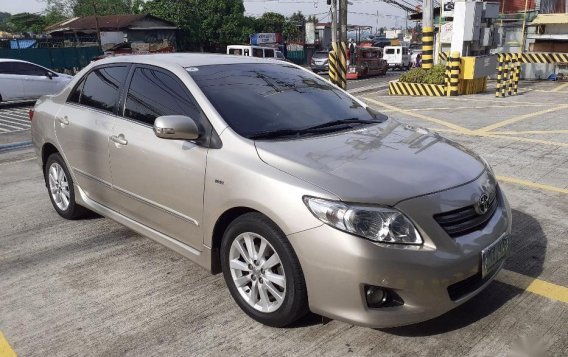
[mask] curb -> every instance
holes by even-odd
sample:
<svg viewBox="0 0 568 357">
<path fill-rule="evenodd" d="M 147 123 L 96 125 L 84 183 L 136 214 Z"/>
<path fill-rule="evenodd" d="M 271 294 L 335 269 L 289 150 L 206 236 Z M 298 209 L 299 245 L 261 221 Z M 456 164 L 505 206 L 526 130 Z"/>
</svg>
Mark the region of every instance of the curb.
<svg viewBox="0 0 568 357">
<path fill-rule="evenodd" d="M 362 87 L 356 88 L 349 90 L 347 90 L 348 93 L 353 94 L 357 94 L 369 91 L 376 91 L 386 89 L 388 88 L 388 84 L 383 84 L 379 85 L 375 85 Z"/>
<path fill-rule="evenodd" d="M 8 151 L 26 148 L 33 146 L 31 141 L 22 141 L 24 142 L 19 142 L 15 143 L 0 145 L 0 153 L 3 153 Z"/>
</svg>

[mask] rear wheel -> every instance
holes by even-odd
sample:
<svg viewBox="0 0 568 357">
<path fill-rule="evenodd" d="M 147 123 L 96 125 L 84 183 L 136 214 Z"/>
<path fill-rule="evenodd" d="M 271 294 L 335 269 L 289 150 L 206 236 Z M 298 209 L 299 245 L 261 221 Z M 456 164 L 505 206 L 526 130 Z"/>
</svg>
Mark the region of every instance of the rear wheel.
<svg viewBox="0 0 568 357">
<path fill-rule="evenodd" d="M 49 156 L 46 163 L 44 175 L 49 194 L 50 199 L 54 208 L 61 217 L 68 219 L 75 219 L 80 217 L 88 211 L 84 208 L 76 204 L 73 182 L 72 178 L 60 154 L 54 153 Z"/>
<path fill-rule="evenodd" d="M 222 268 L 225 281 L 233 298 L 244 312 L 257 321 L 270 326 L 281 327 L 291 324 L 303 316 L 308 312 L 307 294 L 303 274 L 298 260 L 288 240 L 278 227 L 271 220 L 259 213 L 248 213 L 238 218 L 230 224 L 225 232 L 221 247 Z"/>
</svg>

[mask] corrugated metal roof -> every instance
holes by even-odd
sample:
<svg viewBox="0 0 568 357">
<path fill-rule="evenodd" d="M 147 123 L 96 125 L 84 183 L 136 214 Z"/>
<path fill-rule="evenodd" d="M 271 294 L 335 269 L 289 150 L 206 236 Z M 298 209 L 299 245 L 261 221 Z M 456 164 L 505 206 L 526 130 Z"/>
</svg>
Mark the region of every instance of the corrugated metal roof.
<svg viewBox="0 0 568 357">
<path fill-rule="evenodd" d="M 175 25 L 169 21 L 163 20 L 148 14 L 129 14 L 127 15 L 93 16 L 79 17 L 73 18 L 47 27 L 46 30 L 49 33 L 60 31 L 73 30 L 93 30 L 97 28 L 97 20 L 98 22 L 98 26 L 101 30 L 118 29 L 126 28 L 140 20 L 147 19 L 154 20 L 161 23 L 156 27 L 163 27 L 169 25 L 175 28 Z"/>
<path fill-rule="evenodd" d="M 540 14 L 536 16 L 536 17 L 532 22 L 532 24 L 538 25 L 543 24 L 568 24 L 568 13 L 564 13 L 560 14 Z"/>
</svg>

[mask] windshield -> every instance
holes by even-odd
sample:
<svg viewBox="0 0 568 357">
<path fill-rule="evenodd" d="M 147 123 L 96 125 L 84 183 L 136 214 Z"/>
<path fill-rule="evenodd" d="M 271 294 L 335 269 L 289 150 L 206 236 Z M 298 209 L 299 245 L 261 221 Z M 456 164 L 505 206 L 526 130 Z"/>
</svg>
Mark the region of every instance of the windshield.
<svg viewBox="0 0 568 357">
<path fill-rule="evenodd" d="M 313 56 L 313 58 L 326 58 L 328 57 L 328 53 L 326 52 L 315 52 Z"/>
<path fill-rule="evenodd" d="M 289 64 L 240 63 L 223 65 L 209 65 L 192 68 L 190 75 L 231 128 L 241 136 L 252 138 L 264 133 L 300 130 L 342 120 L 381 121 L 386 119 L 370 112 L 350 97 L 321 78 L 301 69 Z"/>
</svg>

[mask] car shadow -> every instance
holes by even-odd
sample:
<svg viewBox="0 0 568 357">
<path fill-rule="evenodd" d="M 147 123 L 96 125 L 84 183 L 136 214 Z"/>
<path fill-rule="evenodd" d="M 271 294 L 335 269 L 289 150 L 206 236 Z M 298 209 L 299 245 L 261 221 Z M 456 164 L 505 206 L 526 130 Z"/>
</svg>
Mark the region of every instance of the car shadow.
<svg viewBox="0 0 568 357">
<path fill-rule="evenodd" d="M 401 327 L 378 329 L 383 332 L 399 336 L 405 336 L 409 337 L 437 335 L 462 328 L 478 321 L 492 314 L 510 300 L 525 290 L 494 280 L 484 291 L 462 305 L 436 318 L 420 323 Z M 531 216 L 518 210 L 512 210 L 513 223 L 511 247 L 510 254 L 504 266 L 505 269 L 536 279 L 541 274 L 546 253 L 547 239 L 538 221 Z"/>
</svg>

